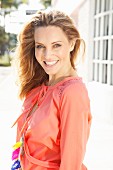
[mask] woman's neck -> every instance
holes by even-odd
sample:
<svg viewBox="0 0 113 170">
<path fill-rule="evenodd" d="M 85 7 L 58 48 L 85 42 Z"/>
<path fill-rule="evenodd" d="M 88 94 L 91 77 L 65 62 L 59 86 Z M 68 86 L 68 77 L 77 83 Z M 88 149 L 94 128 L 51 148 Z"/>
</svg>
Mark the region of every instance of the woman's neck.
<svg viewBox="0 0 113 170">
<path fill-rule="evenodd" d="M 57 76 L 57 77 L 54 75 L 50 76 L 52 75 L 49 75 L 49 80 L 47 84 L 48 86 L 52 86 L 56 84 L 64 79 L 68 77 L 77 77 L 78 76 L 75 70 L 73 69 L 74 70 L 70 70 L 70 71 L 65 73 L 65 74 Z"/>
</svg>

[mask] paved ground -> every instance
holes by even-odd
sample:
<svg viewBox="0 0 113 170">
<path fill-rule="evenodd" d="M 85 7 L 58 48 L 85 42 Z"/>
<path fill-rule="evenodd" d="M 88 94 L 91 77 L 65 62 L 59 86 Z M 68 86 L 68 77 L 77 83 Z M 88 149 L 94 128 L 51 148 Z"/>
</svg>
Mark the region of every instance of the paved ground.
<svg viewBox="0 0 113 170">
<path fill-rule="evenodd" d="M 16 127 L 12 129 L 11 126 L 17 117 L 18 117 L 19 111 L 21 107 L 21 103 L 17 98 L 17 90 L 16 86 L 14 82 L 14 78 L 13 71 L 8 71 L 8 75 L 7 73 L 4 77 L 3 76 L 0 82 L 0 129 L 1 131 L 0 136 L 1 134 L 0 142 L 0 170 L 10 170 L 11 161 L 11 157 L 12 145 L 13 145 L 15 141 L 15 137 Z M 101 121 L 94 117 L 91 128 L 90 136 L 88 141 L 86 155 L 84 161 L 88 168 L 88 170 L 113 170 L 113 125 L 111 125 Z M 94 115 L 94 110 L 93 113 Z"/>
<path fill-rule="evenodd" d="M 9 69 L 11 68 L 3 68 L 3 70 L 2 71 L 0 67 L 0 71 L 2 75 L 0 81 L 0 118 L 0 133 L 1 137 L 0 138 L 0 170 L 10 170 L 11 162 L 11 156 L 12 146 L 15 142 L 15 135 L 16 127 L 12 129 L 11 126 L 15 120 L 18 115 L 20 107 L 20 102 L 17 98 L 17 90 L 16 86 L 14 82 L 14 77 L 12 73 L 14 71 Z"/>
<path fill-rule="evenodd" d="M 10 67 L 1 67 L 0 65 L 0 85 L 1 85 L 4 79 L 12 72 L 12 68 Z"/>
<path fill-rule="evenodd" d="M 109 125 L 99 121 L 93 120 L 92 125 L 90 136 L 88 143 L 87 148 L 85 159 L 85 162 L 88 168 L 88 170 L 113 170 L 113 126 Z"/>
</svg>

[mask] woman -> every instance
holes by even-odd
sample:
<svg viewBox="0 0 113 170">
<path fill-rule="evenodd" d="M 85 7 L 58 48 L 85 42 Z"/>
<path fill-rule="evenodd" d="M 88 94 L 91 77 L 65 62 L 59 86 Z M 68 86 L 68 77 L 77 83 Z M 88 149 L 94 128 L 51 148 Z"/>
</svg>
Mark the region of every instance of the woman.
<svg viewBox="0 0 113 170">
<path fill-rule="evenodd" d="M 89 135 L 91 120 L 90 103 L 87 90 L 82 80 L 82 78 L 77 75 L 77 71 L 75 65 L 80 47 L 81 43 L 80 35 L 71 18 L 62 12 L 52 10 L 54 11 L 41 11 L 34 15 L 25 25 L 19 36 L 19 43 L 17 49 L 17 56 L 19 80 L 20 89 L 19 94 L 20 98 L 24 100 L 22 108 L 22 113 L 15 123 L 17 123 L 17 142 L 13 148 L 14 150 L 12 156 L 13 161 L 12 170 L 20 168 L 23 170 L 85 170 L 87 169 L 83 163 L 87 142 Z"/>
</svg>

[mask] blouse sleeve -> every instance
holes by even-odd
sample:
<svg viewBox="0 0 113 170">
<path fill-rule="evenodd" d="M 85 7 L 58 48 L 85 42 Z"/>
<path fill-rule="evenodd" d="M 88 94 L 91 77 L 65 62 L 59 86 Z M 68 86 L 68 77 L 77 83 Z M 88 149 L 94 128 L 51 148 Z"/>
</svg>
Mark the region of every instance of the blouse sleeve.
<svg viewBox="0 0 113 170">
<path fill-rule="evenodd" d="M 61 160 L 60 169 L 58 170 L 82 170 L 82 163 L 83 161 L 86 148 L 86 144 L 88 139 L 90 127 L 91 120 L 90 107 L 88 95 L 87 91 L 84 85 L 82 84 L 73 84 L 69 86 L 62 92 L 60 110 L 61 128 L 60 126 L 61 134 L 60 146 L 61 152 Z"/>
</svg>

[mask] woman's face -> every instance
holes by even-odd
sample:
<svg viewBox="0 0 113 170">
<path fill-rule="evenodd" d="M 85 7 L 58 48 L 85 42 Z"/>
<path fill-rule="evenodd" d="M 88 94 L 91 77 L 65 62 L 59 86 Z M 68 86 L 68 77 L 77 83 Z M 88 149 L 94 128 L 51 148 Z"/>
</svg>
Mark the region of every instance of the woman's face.
<svg viewBox="0 0 113 170">
<path fill-rule="evenodd" d="M 36 58 L 39 63 L 43 68 L 48 75 L 59 77 L 59 75 L 65 75 L 65 74 L 69 68 L 70 69 L 72 67 L 70 61 L 70 53 L 73 49 L 74 47 L 73 43 L 70 43 L 67 38 L 65 34 L 59 27 L 53 26 L 48 26 L 46 27 L 42 27 L 36 28 L 34 36 L 35 42 L 35 54 Z"/>
</svg>

